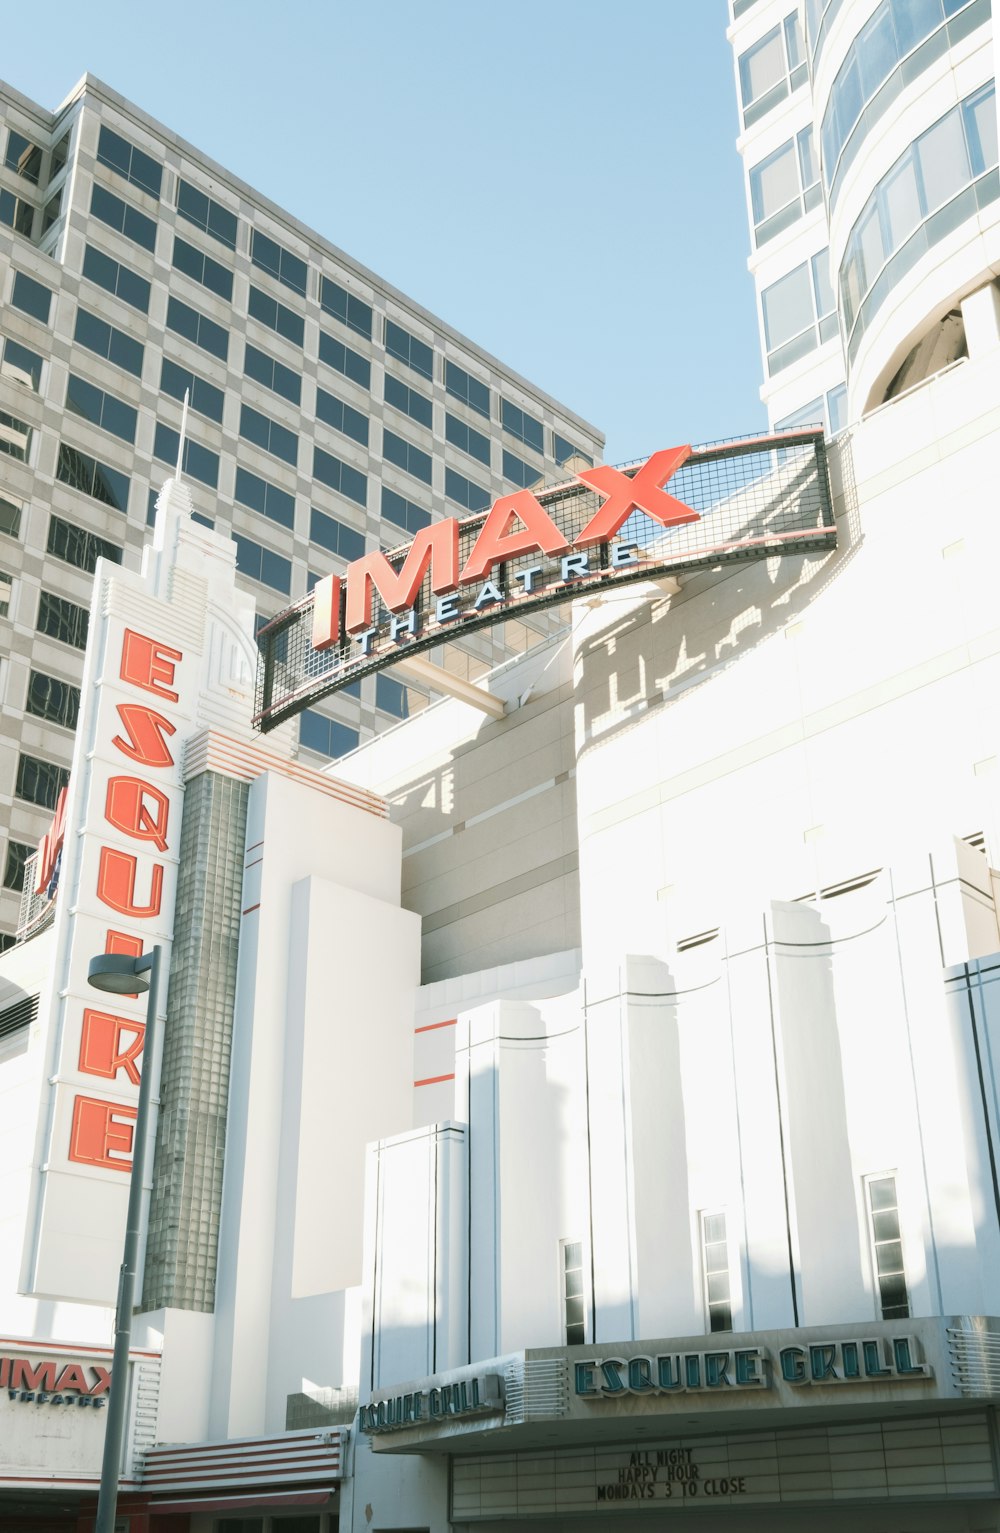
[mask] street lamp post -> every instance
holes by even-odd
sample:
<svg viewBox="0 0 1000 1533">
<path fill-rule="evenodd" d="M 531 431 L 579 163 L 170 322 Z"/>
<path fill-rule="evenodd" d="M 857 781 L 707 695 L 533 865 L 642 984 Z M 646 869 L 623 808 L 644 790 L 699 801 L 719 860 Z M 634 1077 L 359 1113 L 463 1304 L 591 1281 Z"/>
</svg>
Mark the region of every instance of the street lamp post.
<svg viewBox="0 0 1000 1533">
<path fill-rule="evenodd" d="M 94 1533 L 114 1533 L 119 1483 L 125 1436 L 129 1354 L 140 1241 L 140 1230 L 149 1107 L 152 1088 L 152 1068 L 161 954 L 159 944 L 136 958 L 118 954 L 100 954 L 89 961 L 88 982 L 97 989 L 114 994 L 134 994 L 148 991 L 147 1011 L 132 1158 L 124 1251 L 120 1272 L 115 1322 L 115 1336 L 99 1494 Z"/>
</svg>

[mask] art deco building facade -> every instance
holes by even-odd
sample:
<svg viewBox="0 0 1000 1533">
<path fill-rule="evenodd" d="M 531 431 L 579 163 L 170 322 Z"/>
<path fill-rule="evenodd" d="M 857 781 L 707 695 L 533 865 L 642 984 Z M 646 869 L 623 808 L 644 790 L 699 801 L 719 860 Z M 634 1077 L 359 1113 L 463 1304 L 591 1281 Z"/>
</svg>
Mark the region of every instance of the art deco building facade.
<svg viewBox="0 0 1000 1533">
<path fill-rule="evenodd" d="M 0 939 L 16 927 L 24 858 L 39 842 L 69 764 L 94 563 L 101 554 L 137 568 L 156 493 L 175 464 L 183 394 L 192 391 L 185 467 L 199 516 L 234 534 L 241 587 L 255 594 L 261 621 L 366 549 L 399 544 L 433 517 L 477 510 L 502 490 L 561 476 L 568 461 L 601 455 L 599 433 L 99 82 L 87 76 L 56 112 L 45 111 L 4 85 L 0 90 L 0 678 L 5 727 L 0 757 Z M 426 702 L 430 690 L 384 676 L 303 717 L 298 732 L 303 760 L 318 765 Z M 552 629 L 545 618 L 495 632 L 441 658 L 452 671 L 474 678 Z"/>
</svg>

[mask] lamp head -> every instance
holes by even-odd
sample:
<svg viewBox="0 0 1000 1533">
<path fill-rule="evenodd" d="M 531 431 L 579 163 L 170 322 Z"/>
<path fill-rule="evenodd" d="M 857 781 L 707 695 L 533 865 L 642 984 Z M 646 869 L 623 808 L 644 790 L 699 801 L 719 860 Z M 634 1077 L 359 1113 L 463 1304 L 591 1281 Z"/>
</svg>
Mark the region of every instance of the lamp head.
<svg viewBox="0 0 1000 1533">
<path fill-rule="evenodd" d="M 91 959 L 88 966 L 88 981 L 91 986 L 106 993 L 131 995 L 148 991 L 150 987 L 150 956 L 145 954 L 135 957 L 119 954 L 100 954 Z"/>
</svg>

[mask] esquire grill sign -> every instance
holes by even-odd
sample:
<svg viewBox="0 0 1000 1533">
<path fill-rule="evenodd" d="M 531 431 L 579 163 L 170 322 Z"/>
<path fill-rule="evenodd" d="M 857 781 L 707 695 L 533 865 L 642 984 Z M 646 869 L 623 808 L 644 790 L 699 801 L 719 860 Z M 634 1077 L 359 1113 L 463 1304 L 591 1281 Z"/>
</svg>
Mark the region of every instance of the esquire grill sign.
<svg viewBox="0 0 1000 1533">
<path fill-rule="evenodd" d="M 697 449 L 687 445 L 660 450 L 641 464 L 620 469 L 605 465 L 579 471 L 572 480 L 548 489 L 524 489 L 496 500 L 489 510 L 460 520 L 452 517 L 432 522 L 401 549 L 368 552 L 340 574 L 326 575 L 308 596 L 261 629 L 256 722 L 264 732 L 357 678 L 474 629 L 616 585 L 732 561 L 831 548 L 836 540 L 822 432 L 800 430 Z"/>
</svg>

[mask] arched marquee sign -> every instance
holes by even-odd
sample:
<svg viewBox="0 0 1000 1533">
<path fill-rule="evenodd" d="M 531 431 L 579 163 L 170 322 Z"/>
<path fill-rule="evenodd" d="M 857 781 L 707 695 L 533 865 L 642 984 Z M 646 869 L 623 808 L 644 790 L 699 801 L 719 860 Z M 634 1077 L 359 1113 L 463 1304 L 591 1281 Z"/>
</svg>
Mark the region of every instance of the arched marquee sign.
<svg viewBox="0 0 1000 1533">
<path fill-rule="evenodd" d="M 343 574 L 324 577 L 309 595 L 261 629 L 256 722 L 264 732 L 354 680 L 469 631 L 609 587 L 731 561 L 826 549 L 835 546 L 836 536 L 822 431 L 807 429 L 700 448 L 681 446 L 655 452 L 647 461 L 620 469 L 605 465 L 580 470 L 569 482 L 536 491 L 525 489 L 498 499 L 487 512 L 434 522 L 397 550 L 371 552 L 349 565 Z"/>
</svg>

